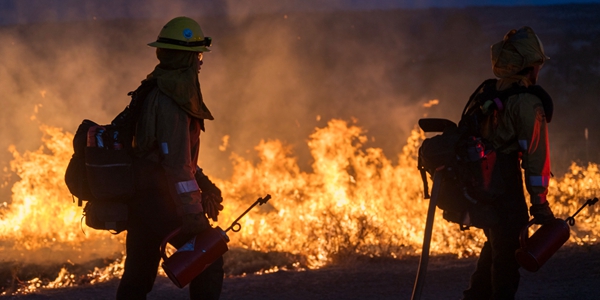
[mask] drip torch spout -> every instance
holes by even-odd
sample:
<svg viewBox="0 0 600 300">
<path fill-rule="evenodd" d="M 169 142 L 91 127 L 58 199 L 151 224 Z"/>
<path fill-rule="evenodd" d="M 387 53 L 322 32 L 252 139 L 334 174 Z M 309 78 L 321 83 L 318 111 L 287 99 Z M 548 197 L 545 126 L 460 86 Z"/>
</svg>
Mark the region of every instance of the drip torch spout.
<svg viewBox="0 0 600 300">
<path fill-rule="evenodd" d="M 566 219 L 566 221 L 570 226 L 574 226 L 575 222 L 575 216 L 586 206 L 591 206 L 598 202 L 598 198 L 596 197 L 593 199 L 589 199 L 571 216 Z"/>
<path fill-rule="evenodd" d="M 260 198 L 258 199 L 243 213 L 224 231 L 226 232 L 232 230 L 233 232 L 237 232 L 241 230 L 241 224 L 238 223 L 239 220 L 249 212 L 252 208 L 258 204 L 262 205 L 266 203 L 267 203 L 267 201 L 271 199 L 271 195 L 267 194 L 264 198 Z"/>
</svg>

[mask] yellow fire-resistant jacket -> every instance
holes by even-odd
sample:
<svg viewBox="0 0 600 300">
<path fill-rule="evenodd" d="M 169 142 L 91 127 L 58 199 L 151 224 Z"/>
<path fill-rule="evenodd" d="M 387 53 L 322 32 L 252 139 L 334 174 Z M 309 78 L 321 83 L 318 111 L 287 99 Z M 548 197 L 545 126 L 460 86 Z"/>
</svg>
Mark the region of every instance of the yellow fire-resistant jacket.
<svg viewBox="0 0 600 300">
<path fill-rule="evenodd" d="M 199 213 L 203 211 L 201 203 L 201 192 L 194 177 L 198 156 L 200 142 L 199 137 L 202 125 L 201 120 L 191 117 L 170 98 L 163 93 L 156 87 L 145 99 L 136 129 L 135 142 L 134 147 L 138 156 L 161 164 L 167 177 L 170 193 L 180 215 L 194 213 Z"/>
<path fill-rule="evenodd" d="M 531 204 L 538 204 L 545 203 L 547 194 L 550 176 L 550 157 L 547 124 L 543 107 L 541 100 L 533 94 L 524 93 L 511 96 L 505 101 L 503 111 L 496 111 L 483 127 L 483 137 L 492 142 L 494 148 L 503 153 L 520 152 L 522 161 L 521 165 L 525 172 L 525 184 L 530 197 Z M 508 89 L 515 82 L 523 86 L 532 85 L 528 79 L 520 75 L 516 75 L 511 77 L 499 79 L 496 87 L 499 91 Z"/>
</svg>

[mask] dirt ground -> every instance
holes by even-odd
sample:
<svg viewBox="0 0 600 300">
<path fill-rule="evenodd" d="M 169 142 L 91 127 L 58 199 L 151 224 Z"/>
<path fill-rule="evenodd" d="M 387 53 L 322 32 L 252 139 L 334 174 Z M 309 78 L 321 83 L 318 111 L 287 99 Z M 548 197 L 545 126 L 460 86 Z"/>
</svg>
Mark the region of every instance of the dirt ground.
<svg viewBox="0 0 600 300">
<path fill-rule="evenodd" d="M 401 260 L 379 260 L 357 261 L 315 270 L 301 271 L 281 271 L 269 274 L 226 278 L 221 299 L 257 300 L 278 299 L 410 299 L 418 265 L 418 256 Z M 589 246 L 564 246 L 535 274 L 521 269 L 522 280 L 516 299 L 600 299 L 600 244 Z M 421 299 L 460 299 L 462 290 L 467 287 L 470 274 L 475 266 L 476 258 L 460 259 L 444 256 L 431 258 L 427 273 L 426 282 Z M 113 299 L 118 283 L 117 280 L 101 284 L 43 291 L 28 295 L 0 297 L 4 299 L 32 300 L 45 299 Z M 148 300 L 187 299 L 187 289 L 177 289 L 166 277 L 159 277 Z"/>
</svg>

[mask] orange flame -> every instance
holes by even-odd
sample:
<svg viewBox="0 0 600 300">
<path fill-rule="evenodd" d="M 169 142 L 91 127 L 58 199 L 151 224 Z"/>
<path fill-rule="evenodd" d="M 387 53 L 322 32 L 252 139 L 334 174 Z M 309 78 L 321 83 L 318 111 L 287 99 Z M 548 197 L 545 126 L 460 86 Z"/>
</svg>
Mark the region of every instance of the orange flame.
<svg viewBox="0 0 600 300">
<path fill-rule="evenodd" d="M 68 252 L 82 247 L 84 242 L 94 241 L 98 242 L 106 238 L 112 239 L 111 235 L 89 230 L 84 234 L 80 228 L 81 214 L 81 209 L 72 203 L 72 198 L 64 183 L 64 173 L 72 152 L 72 134 L 63 132 L 57 128 L 43 125 L 39 128 L 44 134 L 42 138 L 43 145 L 38 150 L 21 154 L 12 145 L 9 149 L 13 156 L 10 166 L 12 171 L 21 179 L 12 186 L 12 202 L 3 212 L 0 221 L 0 238 L 5 259 L 13 259 L 11 249 L 16 253 L 24 250 L 31 251 L 43 249 L 59 252 Z M 67 257 L 72 260 L 77 260 L 77 257 Z M 43 262 L 48 257 L 40 257 Z M 95 246 L 101 245 L 96 242 Z"/>
<path fill-rule="evenodd" d="M 230 234 L 230 247 L 239 247 L 265 252 L 285 252 L 304 257 L 309 268 L 318 268 L 334 261 L 339 256 L 356 254 L 399 258 L 420 252 L 428 201 L 423 199 L 422 182 L 416 167 L 417 149 L 426 135 L 415 126 L 395 162 L 385 156 L 382 149 L 363 147 L 368 140 L 361 128 L 341 120 L 330 120 L 326 127 L 317 129 L 309 138 L 308 145 L 314 161 L 310 172 L 301 171 L 291 149 L 278 140 L 262 141 L 255 147 L 260 162 L 254 164 L 238 155 L 232 153 L 233 175 L 227 180 L 213 178 L 223 192 L 225 208 L 217 225 L 224 229 L 258 197 L 272 194 L 270 202 L 249 213 L 241 221 L 242 231 Z M 0 207 L 0 249 L 6 259 L 22 260 L 34 253 L 51 253 L 64 261 L 87 258 L 122 251 L 124 234 L 116 236 L 86 228 L 83 235 L 81 228 L 81 209 L 71 202 L 71 197 L 64 183 L 64 172 L 72 152 L 72 134 L 64 132 L 60 129 L 42 125 L 43 145 L 38 150 L 21 154 L 13 147 L 9 148 L 14 157 L 10 169 L 21 178 L 12 188 L 12 202 L 4 208 Z M 565 218 L 577 210 L 586 199 L 598 195 L 600 180 L 598 165 L 591 163 L 585 168 L 573 163 L 568 173 L 561 178 L 552 178 L 550 185 L 549 200 L 556 215 Z M 480 230 L 459 231 L 458 226 L 442 219 L 439 210 L 434 227 L 431 248 L 433 253 L 453 253 L 459 257 L 470 256 L 480 247 L 484 239 Z M 573 227 L 571 241 L 580 244 L 598 242 L 600 217 L 597 206 L 583 210 L 577 217 L 577 225 Z M 89 275 L 92 283 L 121 276 L 123 268 L 121 259 L 104 269 L 98 269 Z M 70 276 L 65 271 L 48 287 L 70 285 Z M 25 292 L 40 286 L 40 281 L 31 281 Z"/>
</svg>

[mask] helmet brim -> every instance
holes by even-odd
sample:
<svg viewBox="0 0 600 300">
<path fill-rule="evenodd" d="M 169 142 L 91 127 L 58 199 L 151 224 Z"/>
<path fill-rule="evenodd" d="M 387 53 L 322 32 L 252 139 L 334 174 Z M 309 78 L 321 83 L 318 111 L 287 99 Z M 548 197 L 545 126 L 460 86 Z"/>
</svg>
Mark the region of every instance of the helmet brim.
<svg viewBox="0 0 600 300">
<path fill-rule="evenodd" d="M 179 50 L 195 52 L 210 52 L 211 50 L 204 46 L 188 47 L 179 45 L 175 45 L 166 43 L 157 42 L 153 42 L 148 44 L 147 45 L 151 47 L 168 49 Z"/>
</svg>

